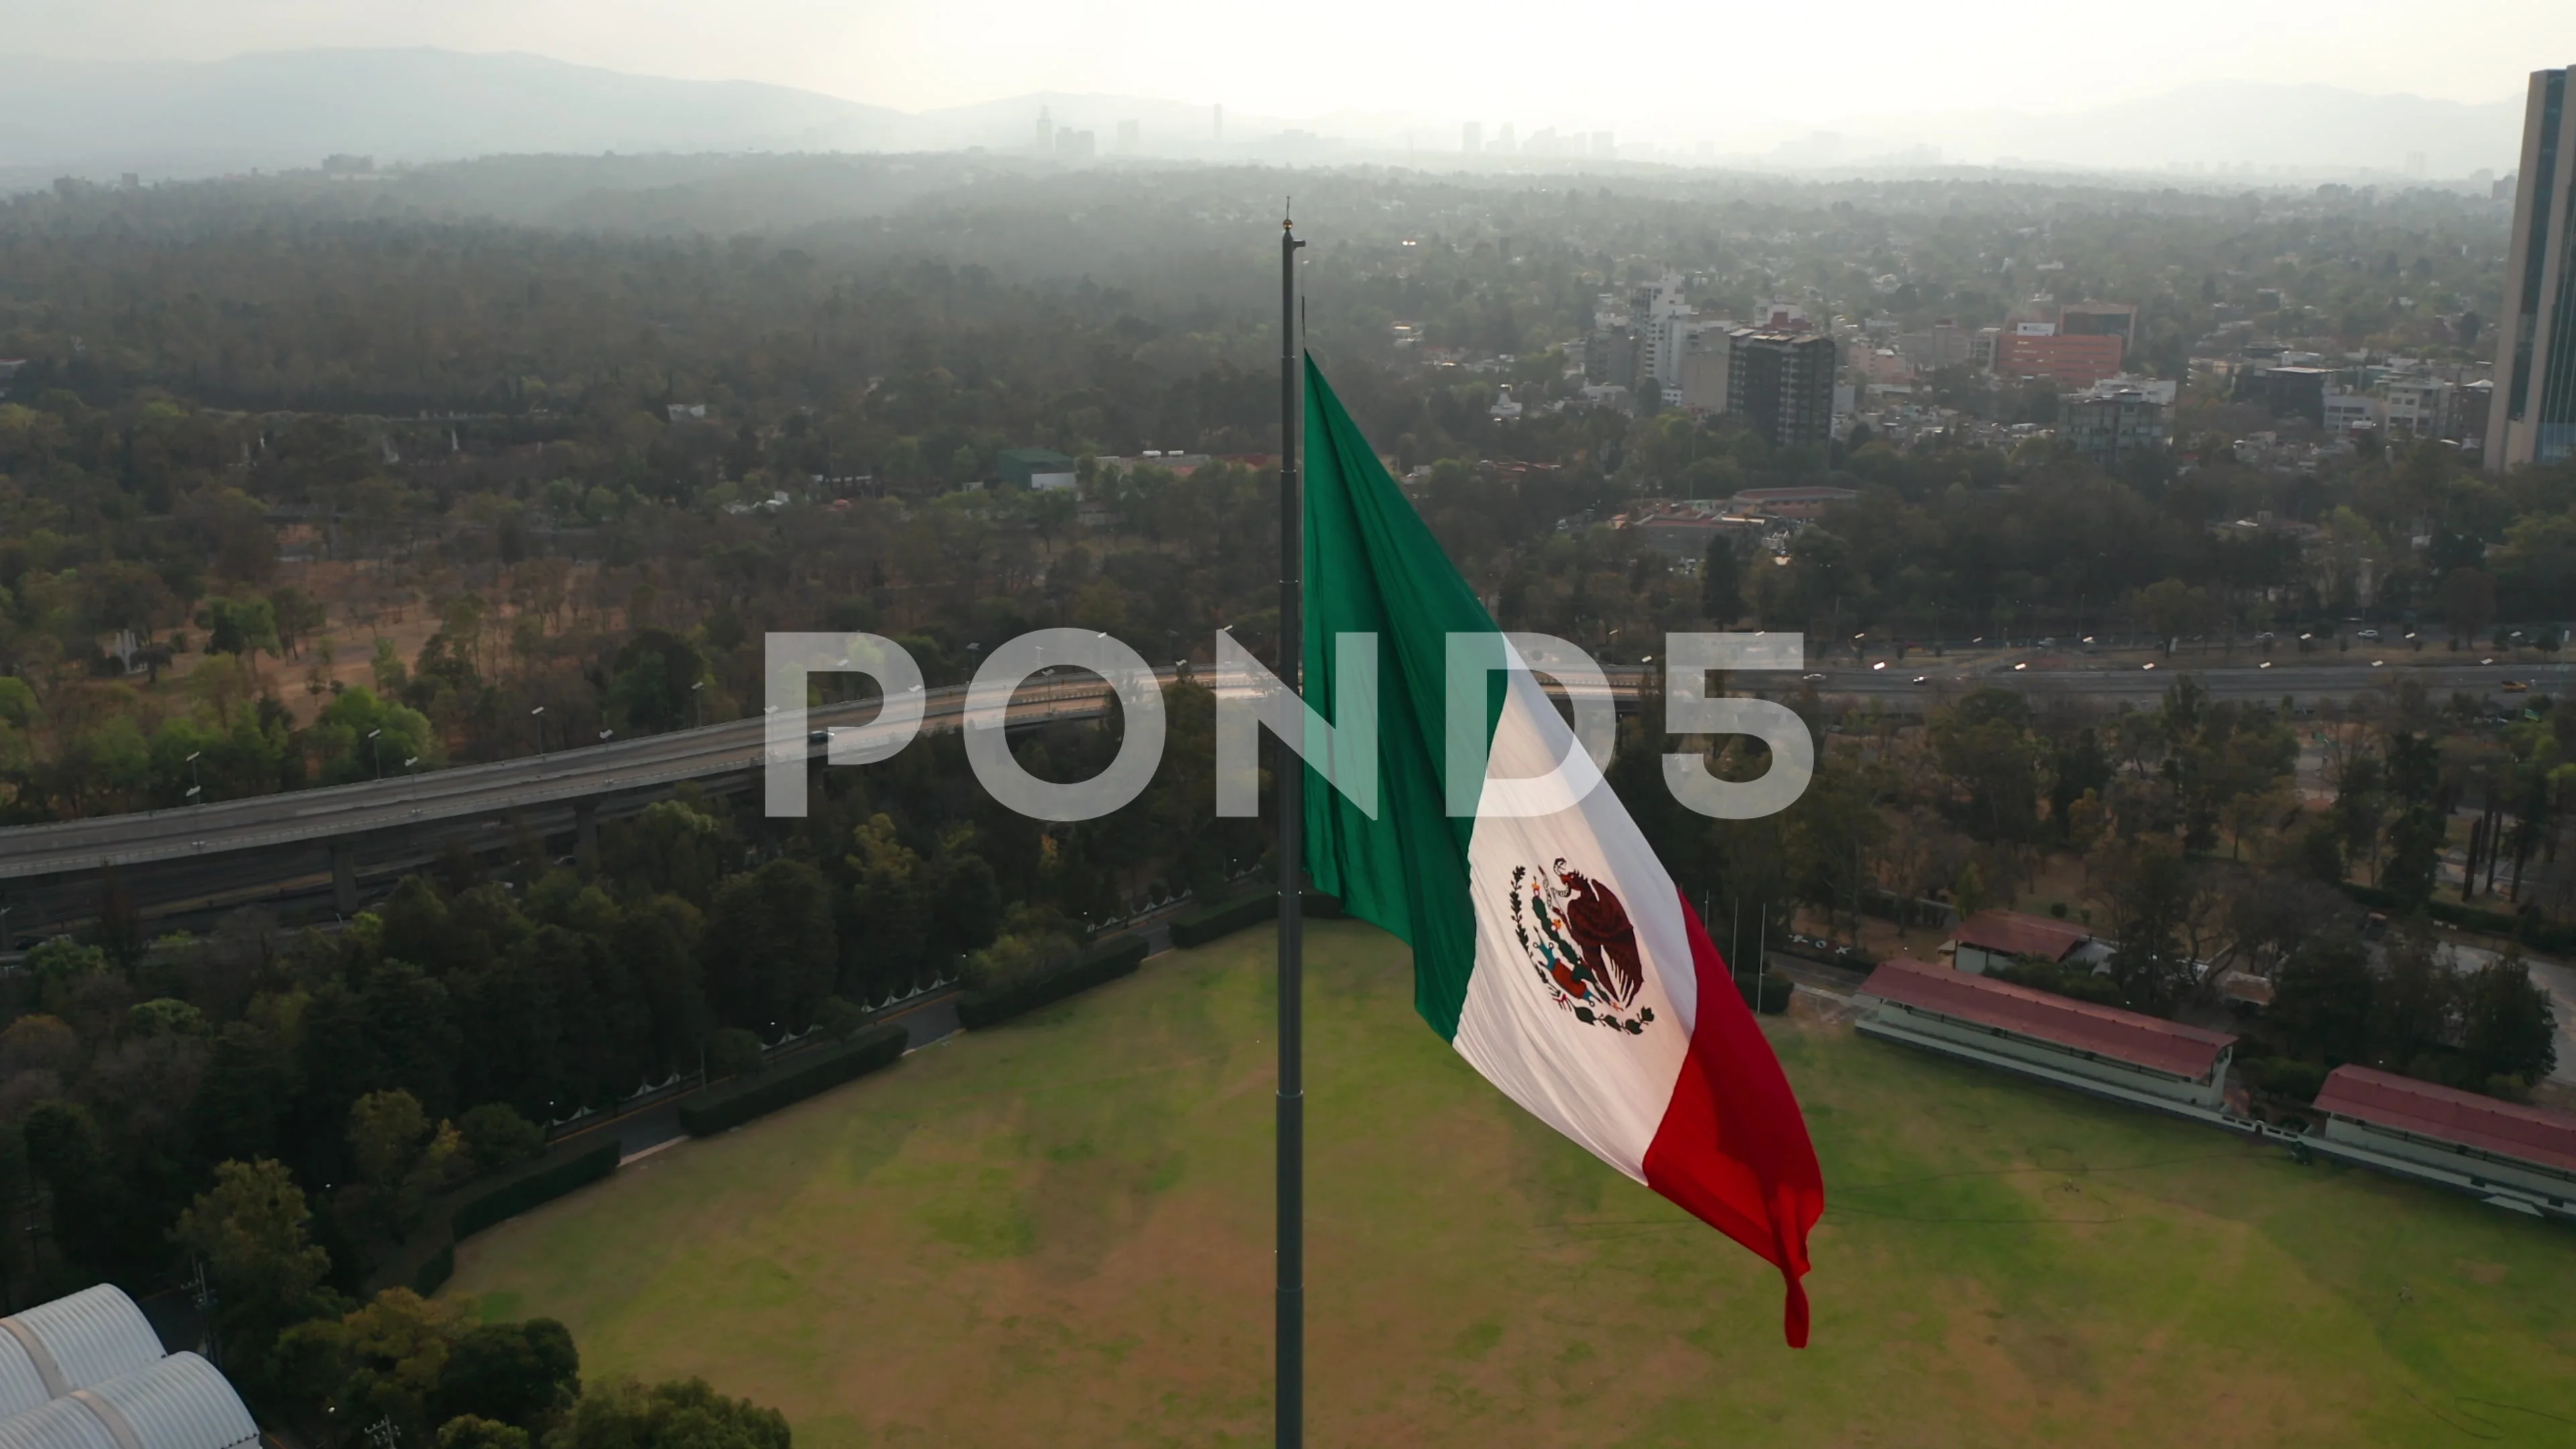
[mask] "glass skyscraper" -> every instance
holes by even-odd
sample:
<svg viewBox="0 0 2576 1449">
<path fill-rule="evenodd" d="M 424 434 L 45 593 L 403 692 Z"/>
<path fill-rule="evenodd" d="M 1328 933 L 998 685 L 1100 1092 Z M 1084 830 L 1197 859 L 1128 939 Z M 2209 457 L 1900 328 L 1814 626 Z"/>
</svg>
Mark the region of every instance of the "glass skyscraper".
<svg viewBox="0 0 2576 1449">
<path fill-rule="evenodd" d="M 2576 456 L 2576 108 L 2569 94 L 2571 67 L 2532 73 L 2505 281 L 2505 307 L 2498 334 L 2496 390 L 2485 443 L 2486 466 L 2495 471 L 2519 463 L 2560 461 Z"/>
</svg>

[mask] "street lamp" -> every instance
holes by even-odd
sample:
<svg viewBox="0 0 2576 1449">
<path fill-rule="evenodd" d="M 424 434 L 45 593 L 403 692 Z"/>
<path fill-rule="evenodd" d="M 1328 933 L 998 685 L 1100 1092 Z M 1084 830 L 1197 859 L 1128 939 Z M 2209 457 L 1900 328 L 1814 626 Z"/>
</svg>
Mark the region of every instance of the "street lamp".
<svg viewBox="0 0 2576 1449">
<path fill-rule="evenodd" d="M 703 696 L 701 692 L 707 683 L 702 679 L 689 686 L 692 697 L 693 721 L 697 724 L 703 725 Z"/>
<path fill-rule="evenodd" d="M 380 781 L 382 777 L 380 740 L 382 731 L 380 727 L 368 731 L 366 737 L 370 743 L 374 764 L 374 777 Z"/>
<path fill-rule="evenodd" d="M 190 753 L 186 758 L 191 767 L 192 783 L 186 795 L 193 804 L 202 804 L 202 789 L 197 763 L 201 757 L 202 751 Z"/>
<path fill-rule="evenodd" d="M 545 755 L 544 720 L 545 706 L 539 705 L 530 710 L 530 714 L 536 723 L 537 742 L 541 758 Z"/>
</svg>

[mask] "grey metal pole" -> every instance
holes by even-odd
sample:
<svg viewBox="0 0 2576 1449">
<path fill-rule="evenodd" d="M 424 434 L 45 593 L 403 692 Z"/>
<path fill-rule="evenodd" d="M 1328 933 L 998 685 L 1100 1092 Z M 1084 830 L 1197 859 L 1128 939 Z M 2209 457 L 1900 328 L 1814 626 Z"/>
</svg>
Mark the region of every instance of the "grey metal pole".
<svg viewBox="0 0 2576 1449">
<path fill-rule="evenodd" d="M 1284 742 L 1276 742 L 1279 1030 L 1276 1117 L 1276 1210 L 1275 1441 L 1280 1449 L 1299 1449 L 1303 1442 L 1302 1005 L 1303 762 Z M 1300 242 L 1293 236 L 1293 220 L 1283 218 L 1282 250 L 1280 535 L 1281 539 L 1279 677 L 1290 690 L 1302 695 L 1302 498 L 1299 445 L 1302 423 L 1301 360 L 1297 337 L 1295 261 Z"/>
</svg>

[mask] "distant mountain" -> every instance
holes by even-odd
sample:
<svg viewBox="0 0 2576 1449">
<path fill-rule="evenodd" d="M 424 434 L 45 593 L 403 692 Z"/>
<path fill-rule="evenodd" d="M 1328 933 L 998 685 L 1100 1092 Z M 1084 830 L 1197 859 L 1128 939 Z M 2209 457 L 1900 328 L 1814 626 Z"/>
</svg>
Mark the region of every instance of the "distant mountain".
<svg viewBox="0 0 2576 1449">
<path fill-rule="evenodd" d="M 911 114 L 784 86 L 644 77 L 523 54 L 476 54 L 426 49 L 314 49 L 244 55 L 213 63 L 61 62 L 0 56 L 0 188 L 40 184 L 63 172 L 100 178 L 131 170 L 153 179 L 316 166 L 332 152 L 372 156 L 381 165 L 506 153 L 699 153 L 948 150 L 976 147 L 1028 156 L 1041 113 L 1055 126 L 1091 131 L 1096 156 L 1116 154 L 1120 123 L 1135 121 L 1143 153 L 1168 158 L 1414 160 L 1427 167 L 1511 168 L 1513 159 L 1460 157 L 1457 119 L 1399 113 L 1349 112 L 1304 119 L 1230 112 L 1175 101 L 1055 91 Z M 1822 130 L 1702 107 L 1635 117 L 1621 133 L 1623 157 L 1810 170 L 1865 165 L 2034 163 L 2097 170 L 2153 170 L 2175 164 L 2224 171 L 2407 174 L 2416 156 L 2430 179 L 2511 169 L 2519 142 L 2520 100 L 2474 105 L 2312 86 L 2206 81 L 2142 99 L 2052 116 L 1997 110 L 1859 116 Z M 1500 106 L 1486 118 L 1485 136 L 1497 138 L 1511 113 Z"/>
<path fill-rule="evenodd" d="M 2328 86 L 2208 80 L 2146 98 L 2064 114 L 2042 116 L 2003 110 L 1856 117 L 1831 131 L 1831 149 L 1843 160 L 1922 146 L 1939 147 L 1945 161 L 1985 164 L 2006 158 L 2107 169 L 2154 169 L 2176 164 L 2214 169 L 2240 166 L 2283 167 L 2306 173 L 2370 170 L 2403 175 L 2417 154 L 2428 177 L 2460 177 L 2482 168 L 2501 174 L 2516 165 L 2524 107 L 2520 97 L 2474 105 L 2403 94 L 2370 95 Z M 1820 143 L 1814 138 L 1790 145 L 1800 157 L 1811 157 Z"/>
<path fill-rule="evenodd" d="M 885 150 L 901 144 L 905 114 L 787 87 L 745 82 L 697 82 L 631 75 L 524 54 L 470 54 L 423 48 L 320 50 L 251 54 L 211 63 L 74 63 L 0 57 L 0 171 L 54 168 L 94 173 L 133 170 L 161 176 L 318 164 L 327 153 L 371 154 L 380 162 L 433 160 L 505 152 Z"/>
</svg>

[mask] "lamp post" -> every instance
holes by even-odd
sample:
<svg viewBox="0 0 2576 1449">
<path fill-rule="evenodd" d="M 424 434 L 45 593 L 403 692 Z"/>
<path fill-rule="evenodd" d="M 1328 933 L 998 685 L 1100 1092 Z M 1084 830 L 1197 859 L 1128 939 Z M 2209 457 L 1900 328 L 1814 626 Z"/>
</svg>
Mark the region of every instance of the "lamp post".
<svg viewBox="0 0 2576 1449">
<path fill-rule="evenodd" d="M 374 767 L 374 778 L 380 781 L 382 777 L 381 758 L 381 741 L 382 728 L 368 730 L 366 737 L 370 743 Z"/>
<path fill-rule="evenodd" d="M 536 723 L 537 744 L 540 756 L 544 756 L 546 752 L 545 748 L 544 723 L 545 706 L 540 705 L 533 708 L 529 713 Z"/>
<path fill-rule="evenodd" d="M 192 784 L 186 795 L 192 804 L 202 805 L 202 789 L 198 766 L 202 751 L 189 753 L 185 760 L 191 765 Z"/>
<path fill-rule="evenodd" d="M 693 723 L 703 725 L 703 698 L 702 691 L 706 682 L 702 679 L 690 685 L 690 693 L 692 697 Z"/>
</svg>

